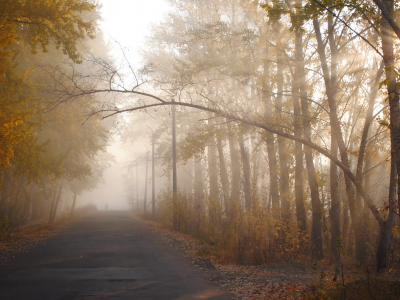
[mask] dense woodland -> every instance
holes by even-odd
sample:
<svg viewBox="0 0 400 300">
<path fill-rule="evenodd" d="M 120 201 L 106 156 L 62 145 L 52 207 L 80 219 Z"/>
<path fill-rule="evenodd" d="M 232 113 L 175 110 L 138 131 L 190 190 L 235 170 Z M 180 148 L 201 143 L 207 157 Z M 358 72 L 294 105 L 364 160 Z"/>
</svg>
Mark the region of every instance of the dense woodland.
<svg viewBox="0 0 400 300">
<path fill-rule="evenodd" d="M 83 72 L 87 67 L 84 57 L 95 54 L 100 57 L 108 57 L 108 47 L 97 27 L 100 16 L 95 4 L 90 1 L 18 1 L 6 0 L 0 2 L 1 11 L 0 50 L 0 138 L 1 142 L 0 159 L 1 176 L 0 217 L 0 235 L 7 235 L 7 229 L 46 217 L 51 224 L 56 216 L 61 198 L 70 198 L 69 208 L 72 214 L 78 196 L 82 191 L 93 189 L 101 181 L 102 175 L 109 163 L 111 158 L 105 151 L 109 134 L 109 126 L 92 117 L 83 127 L 85 112 L 95 105 L 95 100 L 83 97 L 67 104 L 59 103 L 54 96 L 52 87 L 54 78 L 46 66 L 55 66 L 63 62 L 68 62 Z"/>
<path fill-rule="evenodd" d="M 126 178 L 128 198 L 133 208 L 180 231 L 192 234 L 213 246 L 213 254 L 241 264 L 254 265 L 292 258 L 352 265 L 371 265 L 379 270 L 399 264 L 399 217 L 400 121 L 397 53 L 400 31 L 396 25 L 399 7 L 397 1 L 321 1 L 169 0 L 172 10 L 159 24 L 155 24 L 141 51 L 142 67 L 136 71 L 127 59 L 117 64 L 110 59 L 100 31 L 95 31 L 100 15 L 92 1 L 20 1 L 2 0 L 1 45 L 1 150 L 2 186 L 0 204 L 1 230 L 5 231 L 10 224 L 20 224 L 46 215 L 50 222 L 54 219 L 62 190 L 70 188 L 74 204 L 81 191 L 94 188 L 111 159 L 104 152 L 111 129 L 101 119 L 120 124 L 122 139 L 143 140 L 148 150 L 133 160 Z"/>
</svg>

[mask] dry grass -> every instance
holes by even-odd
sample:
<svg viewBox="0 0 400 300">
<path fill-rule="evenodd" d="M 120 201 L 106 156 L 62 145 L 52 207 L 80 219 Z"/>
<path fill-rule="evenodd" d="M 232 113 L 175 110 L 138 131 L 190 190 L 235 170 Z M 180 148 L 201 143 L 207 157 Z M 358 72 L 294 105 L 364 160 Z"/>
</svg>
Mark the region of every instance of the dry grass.
<svg viewBox="0 0 400 300">
<path fill-rule="evenodd" d="M 191 258 L 195 266 L 202 268 L 215 268 L 220 274 L 216 280 L 222 288 L 230 291 L 236 299 L 250 300 L 273 299 L 312 299 L 331 300 L 386 299 L 400 299 L 400 272 L 393 271 L 382 274 L 371 274 L 361 269 L 344 269 L 344 282 L 341 277 L 339 282 L 333 282 L 334 272 L 333 267 L 298 262 L 290 260 L 252 266 L 246 266 L 233 263 L 216 253 L 214 245 L 205 242 L 200 239 L 187 234 L 174 231 L 157 222 L 146 220 L 147 228 L 164 235 L 170 244 L 183 251 Z"/>
</svg>

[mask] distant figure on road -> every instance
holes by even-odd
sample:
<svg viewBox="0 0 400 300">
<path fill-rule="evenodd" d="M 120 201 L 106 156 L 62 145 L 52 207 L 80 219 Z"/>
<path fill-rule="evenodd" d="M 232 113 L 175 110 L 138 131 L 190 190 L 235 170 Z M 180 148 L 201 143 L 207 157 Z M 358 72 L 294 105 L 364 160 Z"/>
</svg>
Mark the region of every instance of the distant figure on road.
<svg viewBox="0 0 400 300">
<path fill-rule="evenodd" d="M 105 211 L 109 210 L 108 209 L 108 204 L 106 202 L 105 207 Z"/>
</svg>

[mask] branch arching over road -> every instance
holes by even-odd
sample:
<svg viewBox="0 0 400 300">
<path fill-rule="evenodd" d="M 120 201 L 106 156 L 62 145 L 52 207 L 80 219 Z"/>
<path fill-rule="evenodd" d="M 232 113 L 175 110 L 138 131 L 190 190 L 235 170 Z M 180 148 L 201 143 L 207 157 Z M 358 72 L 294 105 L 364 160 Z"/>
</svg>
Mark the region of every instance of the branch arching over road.
<svg viewBox="0 0 400 300">
<path fill-rule="evenodd" d="M 351 180 L 378 222 L 381 227 L 384 226 L 384 220 L 380 215 L 378 210 L 369 196 L 367 195 L 362 186 L 356 179 L 355 175 L 339 160 L 331 155 L 327 150 L 307 140 L 295 136 L 256 121 L 230 113 L 226 112 L 222 110 L 192 103 L 183 102 L 167 101 L 156 95 L 144 92 L 132 90 L 104 89 L 99 90 L 93 90 L 85 92 L 81 95 L 87 95 L 107 92 L 108 93 L 128 93 L 148 97 L 157 100 L 158 102 L 130 108 L 122 109 L 101 109 L 93 112 L 89 117 L 99 114 L 105 113 L 108 114 L 102 117 L 104 119 L 126 112 L 130 112 L 155 107 L 174 105 L 192 108 L 210 112 L 222 117 L 224 117 L 230 120 L 248 124 L 275 134 L 301 143 L 315 150 L 335 163 Z"/>
</svg>

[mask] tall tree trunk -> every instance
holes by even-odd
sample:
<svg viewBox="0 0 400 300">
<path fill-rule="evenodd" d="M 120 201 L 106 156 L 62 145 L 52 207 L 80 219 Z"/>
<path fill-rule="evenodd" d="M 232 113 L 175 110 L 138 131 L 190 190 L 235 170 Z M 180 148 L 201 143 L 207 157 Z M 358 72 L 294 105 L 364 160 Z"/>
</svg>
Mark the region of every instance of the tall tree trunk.
<svg viewBox="0 0 400 300">
<path fill-rule="evenodd" d="M 331 205 L 330 209 L 331 237 L 331 260 L 334 261 L 336 260 L 339 254 L 338 241 L 341 237 L 340 224 L 340 211 L 339 190 L 339 186 L 337 166 L 330 160 L 330 183 Z M 336 140 L 335 135 L 331 134 L 331 152 L 332 156 L 337 157 L 338 153 L 338 149 Z"/>
<path fill-rule="evenodd" d="M 312 149 L 308 147 L 304 147 L 305 158 L 311 197 L 312 211 L 312 230 L 311 239 L 313 247 L 313 257 L 317 259 L 323 259 L 322 234 L 322 211 L 319 193 L 317 176 L 313 159 Z M 295 57 L 296 73 L 299 79 L 300 101 L 301 105 L 302 119 L 304 134 L 306 139 L 311 140 L 312 135 L 311 132 L 311 124 L 308 101 L 305 79 L 303 50 L 302 39 L 302 30 L 296 30 L 295 47 Z"/>
<path fill-rule="evenodd" d="M 275 142 L 273 134 L 269 132 L 265 132 L 265 138 L 267 146 L 267 152 L 269 168 L 270 182 L 270 190 L 272 211 L 272 215 L 275 220 L 280 219 L 279 212 L 279 202 L 280 204 L 279 195 L 278 172 L 278 167 L 275 146 Z M 272 111 L 272 102 L 271 95 L 272 91 L 270 83 L 270 77 L 268 77 L 270 73 L 269 63 L 267 61 L 269 58 L 269 52 L 267 47 L 265 53 L 266 59 L 264 63 L 264 71 L 262 83 L 262 96 L 265 106 L 265 121 L 268 122 L 272 121 L 272 117 L 270 112 Z"/>
<path fill-rule="evenodd" d="M 212 119 L 208 120 L 209 131 L 212 133 L 209 139 L 209 144 L 207 148 L 208 153 L 209 185 L 210 190 L 209 209 L 209 217 L 211 224 L 217 220 L 219 207 L 219 196 L 218 179 L 217 164 L 217 160 L 215 142 L 215 137 L 213 133 L 214 131 L 214 123 Z"/>
<path fill-rule="evenodd" d="M 243 136 L 243 134 L 239 133 L 239 142 L 241 157 L 243 168 L 243 187 L 245 199 L 245 205 L 246 211 L 250 212 L 252 207 L 251 190 L 250 178 L 251 174 L 250 165 L 249 155 L 244 143 Z"/>
<path fill-rule="evenodd" d="M 288 222 L 290 219 L 290 201 L 289 172 L 289 160 L 286 152 L 287 150 L 287 141 L 284 137 L 278 136 L 277 138 L 279 154 L 279 161 L 280 189 L 281 211 L 281 216 L 284 221 Z M 283 92 L 283 56 L 281 51 L 277 50 L 277 92 L 275 104 L 275 113 L 276 119 L 278 124 L 282 123 L 282 113 L 283 104 L 282 106 Z"/>
<path fill-rule="evenodd" d="M 155 135 L 153 131 L 152 140 L 152 215 L 153 221 L 155 218 Z"/>
<path fill-rule="evenodd" d="M 222 187 L 224 200 L 225 213 L 228 217 L 230 214 L 230 205 L 229 184 L 228 174 L 227 170 L 224 155 L 224 148 L 223 150 L 221 135 L 217 133 L 217 146 L 220 165 L 219 163 L 220 169 L 220 175 Z"/>
<path fill-rule="evenodd" d="M 252 171 L 253 169 L 252 176 L 252 181 L 251 179 L 252 185 L 252 194 L 253 208 L 255 204 L 255 201 L 259 202 L 259 193 L 258 195 L 259 189 L 259 182 L 260 156 L 260 152 L 257 148 L 257 144 L 256 137 L 252 136 L 251 142 L 252 140 L 252 160 L 251 158 L 252 164 Z"/>
<path fill-rule="evenodd" d="M 54 188 L 53 195 L 50 208 L 49 214 L 49 218 L 48 223 L 51 223 L 52 222 L 52 218 L 55 205 L 57 196 L 57 187 L 55 186 Z"/>
<path fill-rule="evenodd" d="M 59 188 L 57 197 L 54 202 L 53 210 L 50 216 L 49 220 L 49 224 L 51 224 L 54 220 L 56 216 L 59 203 L 60 199 L 61 199 L 61 195 L 63 187 L 63 186 L 62 182 Z"/>
<path fill-rule="evenodd" d="M 231 201 L 230 210 L 231 208 L 230 217 L 232 218 L 234 217 L 233 213 L 240 208 L 240 197 L 239 199 L 240 191 L 240 182 L 241 174 L 240 159 L 240 155 L 235 144 L 236 139 L 229 123 L 228 125 L 229 144 L 230 154 L 230 162 L 231 162 L 230 166 L 232 175 L 231 182 Z"/>
<path fill-rule="evenodd" d="M 139 184 L 138 167 L 138 160 L 136 163 L 136 197 L 137 211 L 139 211 Z"/>
<path fill-rule="evenodd" d="M 73 216 L 76 204 L 76 201 L 77 195 L 74 191 L 73 194 L 73 200 L 71 208 L 70 216 Z"/>
<path fill-rule="evenodd" d="M 143 210 L 145 214 L 146 210 L 147 204 L 147 192 L 148 176 L 148 166 L 149 156 L 149 152 L 147 152 L 146 155 L 146 163 L 145 180 L 145 185 L 144 190 L 145 188 L 144 195 L 144 199 Z"/>
<path fill-rule="evenodd" d="M 382 31 L 382 47 L 385 65 L 386 78 L 389 81 L 387 87 L 390 111 L 390 124 L 391 146 L 391 170 L 390 177 L 389 200 L 389 214 L 387 220 L 383 224 L 381 228 L 381 233 L 376 256 L 377 260 L 377 268 L 379 271 L 387 267 L 387 257 L 389 250 L 390 237 L 395 218 L 399 205 L 396 205 L 396 184 L 397 186 L 397 199 L 400 205 L 400 178 L 398 170 L 400 170 L 400 118 L 399 95 L 395 75 L 394 52 L 392 34 L 387 18 L 381 17 Z M 392 14 L 394 2 L 391 0 L 384 0 L 383 2 L 390 14 L 391 12 Z"/>
<path fill-rule="evenodd" d="M 301 143 L 296 141 L 295 144 L 295 193 L 296 217 L 299 231 L 305 234 L 307 230 L 306 221 L 306 213 L 304 204 L 303 181 L 303 148 Z M 293 119 L 294 131 L 294 135 L 302 139 L 302 128 L 300 114 L 300 105 L 299 101 L 300 95 L 299 96 L 298 76 L 295 72 L 292 81 L 292 92 L 293 110 L 294 114 Z"/>
<path fill-rule="evenodd" d="M 377 73 L 376 77 L 373 83 L 369 97 L 368 109 L 365 117 L 365 121 L 362 133 L 358 154 L 357 166 L 356 171 L 356 179 L 360 185 L 363 185 L 363 178 L 364 162 L 366 150 L 367 143 L 371 125 L 373 120 L 373 115 L 375 100 L 377 95 L 379 83 L 383 74 L 383 70 L 384 62 L 382 61 Z M 368 216 L 368 206 L 364 203 L 360 193 L 356 190 L 356 198 L 360 208 L 364 207 L 360 224 L 364 241 L 359 247 L 363 247 L 362 253 L 365 261 L 367 246 L 367 237 L 365 220 L 365 216 Z"/>
<path fill-rule="evenodd" d="M 335 134 L 338 145 L 342 163 L 350 170 L 350 163 L 347 154 L 347 149 L 344 142 L 341 128 L 338 117 L 336 100 L 337 80 L 337 50 L 334 38 L 332 18 L 328 18 L 329 41 L 331 52 L 331 74 L 330 76 L 323 43 L 320 30 L 318 19 L 313 20 L 314 28 L 318 45 L 318 53 L 320 58 L 326 90 L 330 112 L 329 112 L 332 134 Z M 364 263 L 365 259 L 365 247 L 363 246 L 365 239 L 362 233 L 362 227 L 360 215 L 361 208 L 357 202 L 353 186 L 349 176 L 345 175 L 344 177 L 352 222 L 356 240 L 356 258 L 359 263 Z"/>
<path fill-rule="evenodd" d="M 194 186 L 194 198 L 195 208 L 197 212 L 198 210 L 199 216 L 203 215 L 205 210 L 204 195 L 204 189 L 203 178 L 201 161 L 197 162 L 195 162 L 194 171 L 195 175 Z"/>
<path fill-rule="evenodd" d="M 172 107 L 172 165 L 173 189 L 172 187 L 173 193 L 173 226 L 174 230 L 180 230 L 180 215 L 178 211 L 178 205 L 177 188 L 178 190 L 177 183 L 177 170 L 176 137 L 176 120 L 175 116 L 176 108 L 174 104 Z"/>
<path fill-rule="evenodd" d="M 365 192 L 369 195 L 371 195 L 371 172 L 369 171 L 372 167 L 372 157 L 371 159 L 372 152 L 370 148 L 372 147 L 368 146 L 365 152 L 365 166 L 363 174 L 364 176 L 364 186 Z M 364 213 L 363 220 L 364 218 L 364 223 L 369 224 L 370 222 L 370 218 L 371 214 L 369 209 L 367 205 L 366 206 L 364 202 Z M 373 128 L 373 126 L 372 125 L 370 131 L 371 132 Z"/>
</svg>

